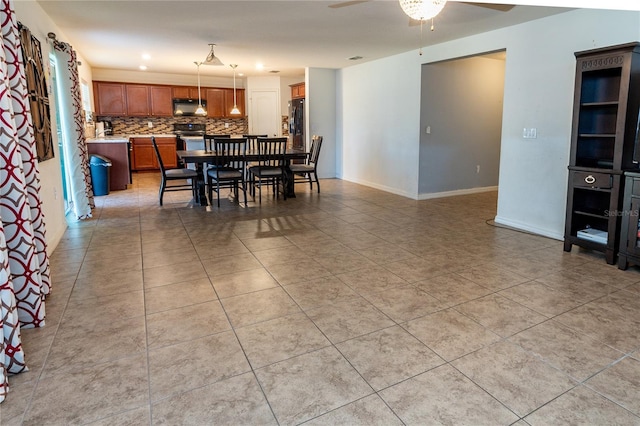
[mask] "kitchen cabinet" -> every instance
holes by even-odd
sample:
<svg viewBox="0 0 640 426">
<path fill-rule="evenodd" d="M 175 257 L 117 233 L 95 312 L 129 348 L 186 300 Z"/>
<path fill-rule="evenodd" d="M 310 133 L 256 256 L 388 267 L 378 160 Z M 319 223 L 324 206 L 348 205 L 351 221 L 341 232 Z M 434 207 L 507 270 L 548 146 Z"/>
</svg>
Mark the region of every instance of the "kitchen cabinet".
<svg viewBox="0 0 640 426">
<path fill-rule="evenodd" d="M 298 83 L 293 85 L 290 85 L 291 89 L 291 98 L 294 99 L 301 98 L 305 98 L 305 84 L 303 81 L 302 83 Z"/>
<path fill-rule="evenodd" d="M 132 170 L 138 171 L 153 170 L 159 170 L 159 166 L 154 149 L 152 144 L 151 137 L 131 137 L 131 146 L 132 150 L 131 154 Z M 176 137 L 155 137 L 161 157 L 166 168 L 177 168 L 178 164 L 176 152 Z"/>
<path fill-rule="evenodd" d="M 225 111 L 227 113 L 226 117 L 233 118 L 238 118 L 246 116 L 245 109 L 245 89 L 236 89 L 237 106 L 241 114 L 234 115 L 229 113 L 234 105 L 234 96 L 233 89 L 226 89 L 226 106 Z"/>
<path fill-rule="evenodd" d="M 126 105 L 126 86 L 124 83 L 102 82 L 93 82 L 95 107 L 97 115 L 110 116 L 123 116 L 127 114 Z"/>
<path fill-rule="evenodd" d="M 125 87 L 126 92 L 127 112 L 127 116 L 150 116 L 151 114 L 149 94 L 149 85 L 127 84 Z"/>
<path fill-rule="evenodd" d="M 198 99 L 198 87 L 182 86 L 174 86 L 172 89 L 172 98 L 191 99 Z M 201 88 L 201 94 L 204 99 L 204 88 Z"/>
<path fill-rule="evenodd" d="M 205 90 L 206 96 L 206 101 L 207 117 L 225 117 L 226 101 L 225 99 L 226 89 L 216 88 L 209 88 Z"/>
<path fill-rule="evenodd" d="M 172 98 L 172 86 L 150 86 L 150 108 L 152 116 L 161 117 L 170 117 L 173 115 Z"/>
<path fill-rule="evenodd" d="M 638 168 L 638 164 L 634 162 L 634 153 L 640 103 L 640 42 L 615 46 L 576 53 L 576 71 L 567 203 L 565 227 L 564 250 L 570 251 L 573 244 L 586 248 L 603 252 L 608 264 L 614 264 L 619 250 L 621 218 L 617 213 L 621 210 L 624 186 L 623 171 Z"/>
<path fill-rule="evenodd" d="M 225 118 L 239 118 L 245 116 L 245 89 L 236 89 L 237 104 L 240 114 L 230 114 L 234 106 L 234 94 L 233 89 L 221 88 L 206 88 L 207 114 L 210 117 Z"/>
</svg>

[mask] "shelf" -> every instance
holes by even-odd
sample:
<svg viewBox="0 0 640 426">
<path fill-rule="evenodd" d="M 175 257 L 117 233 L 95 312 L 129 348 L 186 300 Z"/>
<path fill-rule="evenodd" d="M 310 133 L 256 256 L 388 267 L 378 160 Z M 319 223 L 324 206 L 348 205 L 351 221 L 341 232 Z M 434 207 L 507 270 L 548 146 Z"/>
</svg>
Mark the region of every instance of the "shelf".
<svg viewBox="0 0 640 426">
<path fill-rule="evenodd" d="M 586 211 L 574 210 L 574 213 L 578 215 L 586 216 L 601 219 L 608 219 L 608 216 L 597 213 L 588 212 Z"/>
<path fill-rule="evenodd" d="M 610 138 L 615 139 L 616 135 L 608 133 L 604 134 L 586 133 L 583 133 L 579 134 L 579 137 L 584 138 Z"/>
<path fill-rule="evenodd" d="M 618 101 L 607 101 L 603 102 L 589 102 L 581 103 L 581 107 L 585 107 L 589 108 L 594 107 L 605 107 L 614 106 L 618 107 L 619 103 Z"/>
</svg>

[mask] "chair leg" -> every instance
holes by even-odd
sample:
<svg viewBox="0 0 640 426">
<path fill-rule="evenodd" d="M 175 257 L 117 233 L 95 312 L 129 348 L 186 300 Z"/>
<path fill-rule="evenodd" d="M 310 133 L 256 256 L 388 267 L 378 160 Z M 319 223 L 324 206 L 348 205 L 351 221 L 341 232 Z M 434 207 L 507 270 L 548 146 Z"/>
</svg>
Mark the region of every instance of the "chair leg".
<svg viewBox="0 0 640 426">
<path fill-rule="evenodd" d="M 163 197 L 166 185 L 166 181 L 163 176 L 161 183 L 159 191 L 159 202 L 160 206 L 163 206 Z"/>
<path fill-rule="evenodd" d="M 310 186 L 310 190 L 314 189 L 313 188 L 313 185 L 311 173 L 306 173 L 307 177 L 309 181 Z"/>
<path fill-rule="evenodd" d="M 217 203 L 218 209 L 220 206 L 220 184 L 218 180 L 216 181 Z"/>
<path fill-rule="evenodd" d="M 316 172 L 313 173 L 314 175 L 317 188 L 317 192 L 320 193 L 320 188 L 319 179 Z"/>
</svg>

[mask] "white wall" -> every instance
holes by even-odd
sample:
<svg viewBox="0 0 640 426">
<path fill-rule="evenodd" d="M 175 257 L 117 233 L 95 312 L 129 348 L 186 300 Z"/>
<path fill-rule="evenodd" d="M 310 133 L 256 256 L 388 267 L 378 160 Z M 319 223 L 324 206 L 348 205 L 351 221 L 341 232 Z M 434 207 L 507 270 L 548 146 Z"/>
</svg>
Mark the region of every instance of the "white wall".
<svg viewBox="0 0 640 426">
<path fill-rule="evenodd" d="M 318 163 L 318 174 L 320 178 L 332 178 L 336 176 L 336 141 L 335 137 L 336 121 L 336 76 L 337 72 L 335 69 L 307 68 L 307 79 L 309 83 L 306 87 L 305 129 L 307 148 L 313 135 L 323 135 L 323 142 Z"/>
<path fill-rule="evenodd" d="M 338 75 L 340 80 L 337 85 L 340 91 L 337 111 L 342 112 L 341 117 L 337 122 L 338 127 L 337 146 L 342 148 L 341 171 L 337 174 L 344 179 L 413 198 L 417 198 L 418 190 L 420 100 L 421 58 L 415 51 L 394 56 L 343 69 Z"/>
<path fill-rule="evenodd" d="M 58 148 L 57 131 L 55 120 L 56 106 L 52 91 L 51 82 L 48 77 L 47 82 L 51 108 L 51 122 L 54 147 L 54 158 L 38 164 L 40 175 L 42 208 L 46 225 L 47 250 L 50 255 L 61 239 L 67 227 L 64 212 L 64 207 L 61 170 L 59 161 L 60 157 Z M 64 33 L 53 23 L 36 2 L 28 1 L 13 2 L 14 9 L 18 20 L 28 27 L 32 33 L 41 43 L 43 61 L 48 67 L 48 59 L 53 46 L 48 42 L 47 33 L 54 32 L 57 36 L 57 40 L 66 41 Z M 85 64 L 79 67 L 80 78 L 88 82 L 92 80 L 90 67 L 86 66 L 85 60 L 78 53 L 78 60 Z"/>
<path fill-rule="evenodd" d="M 503 49 L 507 50 L 497 221 L 559 239 L 563 237 L 575 65 L 574 51 L 640 40 L 640 12 L 585 10 L 563 13 L 531 22 L 425 48 L 421 57 L 416 51 L 344 69 L 341 76 L 343 118 L 338 131 L 343 154 L 342 173 L 346 179 L 414 197 L 417 193 L 417 154 L 419 123 L 419 71 L 421 63 L 439 61 Z M 538 139 L 522 139 L 523 127 L 536 127 L 538 132 Z M 393 163 L 392 171 L 381 167 Z"/>
</svg>

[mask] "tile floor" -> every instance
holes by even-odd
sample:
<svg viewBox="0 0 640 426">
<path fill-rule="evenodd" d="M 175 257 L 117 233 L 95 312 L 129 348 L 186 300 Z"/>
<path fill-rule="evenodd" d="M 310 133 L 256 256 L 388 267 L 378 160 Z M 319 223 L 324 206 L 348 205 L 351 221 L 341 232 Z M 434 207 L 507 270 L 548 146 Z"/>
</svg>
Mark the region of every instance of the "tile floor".
<svg viewBox="0 0 640 426">
<path fill-rule="evenodd" d="M 240 208 L 224 199 L 222 209 L 189 206 L 187 193 L 168 193 L 164 208 L 158 207 L 156 175 L 136 176 L 133 188 L 97 198 L 94 220 L 71 224 L 51 259 L 54 291 L 47 303 L 47 327 L 22 332 L 30 371 L 10 378 L 11 392 L 0 408 L 1 425 L 148 425 L 295 425 L 376 425 L 640 424 L 640 273 L 635 268 L 624 272 L 605 263 L 602 255 L 577 249 L 564 254 L 561 242 L 489 225 L 496 212 L 495 192 L 419 202 L 339 180 L 324 180 L 320 196 L 298 184 L 299 198 Z"/>
</svg>

